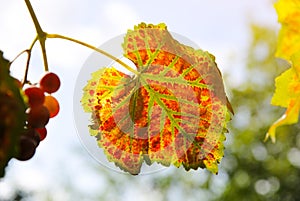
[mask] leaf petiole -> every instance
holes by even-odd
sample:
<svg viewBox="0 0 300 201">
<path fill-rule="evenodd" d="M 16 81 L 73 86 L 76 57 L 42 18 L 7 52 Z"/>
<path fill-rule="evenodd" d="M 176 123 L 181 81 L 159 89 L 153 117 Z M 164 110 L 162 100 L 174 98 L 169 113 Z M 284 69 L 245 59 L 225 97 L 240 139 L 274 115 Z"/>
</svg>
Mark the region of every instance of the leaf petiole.
<svg viewBox="0 0 300 201">
<path fill-rule="evenodd" d="M 26 81 L 28 68 L 29 64 L 31 48 L 32 48 L 37 40 L 39 41 L 41 46 L 43 58 L 44 63 L 45 71 L 48 71 L 48 64 L 46 50 L 45 43 L 47 38 L 58 38 L 71 41 L 94 50 L 110 58 L 118 63 L 131 72 L 137 75 L 139 74 L 139 72 L 135 70 L 128 65 L 126 64 L 116 57 L 102 50 L 84 42 L 68 37 L 57 34 L 49 34 L 43 31 L 36 16 L 31 4 L 29 0 L 24 0 L 32 19 L 36 29 L 37 34 L 37 38 L 34 41 L 29 51 L 28 50 L 29 55 L 27 63 L 25 77 L 24 76 L 24 81 Z"/>
<path fill-rule="evenodd" d="M 46 37 L 49 38 L 55 38 L 67 40 L 81 45 L 96 51 L 97 52 L 102 54 L 115 61 L 131 72 L 137 75 L 139 74 L 139 72 L 133 69 L 133 68 L 126 64 L 122 61 L 116 57 L 103 50 L 91 45 L 76 39 L 61 35 L 57 34 L 47 34 Z"/>
</svg>

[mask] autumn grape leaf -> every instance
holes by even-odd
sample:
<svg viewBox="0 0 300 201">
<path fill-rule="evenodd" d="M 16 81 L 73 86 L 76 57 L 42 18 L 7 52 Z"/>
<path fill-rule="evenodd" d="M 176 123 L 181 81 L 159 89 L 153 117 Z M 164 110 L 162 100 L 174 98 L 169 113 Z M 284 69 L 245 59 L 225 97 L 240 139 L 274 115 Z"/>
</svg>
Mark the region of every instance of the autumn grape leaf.
<svg viewBox="0 0 300 201">
<path fill-rule="evenodd" d="M 277 12 L 278 16 L 278 20 L 281 24 L 281 29 L 279 33 L 277 50 L 276 52 L 276 56 L 284 59 L 291 63 L 291 68 L 286 71 L 279 76 L 275 80 L 276 90 L 274 94 L 272 99 L 271 104 L 287 108 L 286 112 L 284 113 L 282 117 L 277 120 L 269 129 L 265 139 L 271 138 L 274 143 L 275 141 L 276 128 L 283 125 L 287 125 L 297 123 L 298 121 L 300 102 L 300 95 L 299 91 L 300 87 L 299 77 L 300 73 L 300 31 L 298 27 L 300 26 L 300 1 L 292 0 L 279 0 L 275 5 Z"/>
<path fill-rule="evenodd" d="M 25 104 L 15 80 L 10 76 L 9 71 L 10 62 L 3 57 L 3 53 L 4 52 L 0 51 L 0 178 L 4 176 L 4 170 L 8 162 L 11 158 L 15 156 L 18 150 L 16 145 L 18 142 L 19 137 L 24 127 L 25 119 Z"/>
<path fill-rule="evenodd" d="M 155 162 L 167 166 L 173 165 L 177 167 L 182 165 L 186 170 L 202 168 L 206 168 L 214 173 L 218 173 L 218 164 L 223 156 L 223 143 L 227 130 L 226 125 L 233 111 L 225 93 L 221 74 L 215 62 L 214 56 L 202 50 L 197 50 L 179 43 L 169 33 L 165 24 L 156 25 L 141 23 L 132 30 L 128 31 L 124 39 L 123 48 L 125 57 L 129 59 L 135 64 L 137 71 L 136 75 L 130 76 L 112 67 L 103 68 L 92 74 L 92 78 L 88 82 L 84 89 L 84 93 L 81 101 L 85 111 L 91 113 L 91 119 L 90 132 L 97 140 L 99 147 L 103 148 L 108 160 L 113 162 L 123 170 L 134 175 L 139 174 L 143 162 L 150 165 Z"/>
</svg>

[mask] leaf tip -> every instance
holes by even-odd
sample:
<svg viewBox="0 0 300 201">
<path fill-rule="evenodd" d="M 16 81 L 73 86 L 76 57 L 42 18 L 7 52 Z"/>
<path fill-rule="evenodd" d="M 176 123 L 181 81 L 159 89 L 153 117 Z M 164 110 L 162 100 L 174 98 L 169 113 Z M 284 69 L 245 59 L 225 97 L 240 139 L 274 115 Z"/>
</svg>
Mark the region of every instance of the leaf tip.
<svg viewBox="0 0 300 201">
<path fill-rule="evenodd" d="M 276 141 L 275 133 L 270 134 L 270 132 L 267 132 L 265 136 L 264 142 L 268 142 L 266 141 L 270 138 L 272 142 L 273 143 L 277 142 Z"/>
</svg>

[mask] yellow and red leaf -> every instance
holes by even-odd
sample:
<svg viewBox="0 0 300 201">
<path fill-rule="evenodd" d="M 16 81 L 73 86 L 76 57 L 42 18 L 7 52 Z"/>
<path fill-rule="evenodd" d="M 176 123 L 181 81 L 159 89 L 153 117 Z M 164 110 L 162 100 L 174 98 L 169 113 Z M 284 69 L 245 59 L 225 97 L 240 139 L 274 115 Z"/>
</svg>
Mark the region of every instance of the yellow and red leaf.
<svg viewBox="0 0 300 201">
<path fill-rule="evenodd" d="M 155 162 L 167 166 L 172 164 L 178 167 L 182 165 L 187 170 L 200 168 L 206 168 L 216 174 L 218 170 L 218 164 L 223 156 L 223 143 L 225 139 L 226 125 L 230 118 L 231 106 L 226 96 L 220 71 L 218 69 L 213 56 L 207 52 L 200 50 L 195 50 L 176 41 L 167 30 L 166 25 L 162 24 L 154 25 L 142 23 L 127 32 L 123 42 L 124 55 L 135 64 L 138 73 L 132 77 L 113 68 L 105 68 L 95 72 L 85 88 L 82 103 L 86 112 L 92 113 L 92 125 L 90 125 L 91 134 L 97 138 L 99 147 L 103 148 L 109 160 L 114 162 L 120 168 L 134 175 L 139 173 L 143 162 L 149 165 Z"/>
</svg>

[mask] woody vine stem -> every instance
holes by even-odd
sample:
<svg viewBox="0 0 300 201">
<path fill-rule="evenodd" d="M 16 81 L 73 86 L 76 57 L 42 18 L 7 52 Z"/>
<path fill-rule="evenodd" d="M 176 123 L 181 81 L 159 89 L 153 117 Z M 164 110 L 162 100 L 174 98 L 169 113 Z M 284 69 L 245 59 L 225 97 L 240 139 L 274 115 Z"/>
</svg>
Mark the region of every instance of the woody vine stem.
<svg viewBox="0 0 300 201">
<path fill-rule="evenodd" d="M 39 41 L 41 47 L 43 58 L 45 71 L 49 71 L 47 56 L 46 49 L 46 39 L 49 38 L 55 38 L 67 40 L 81 45 L 91 49 L 110 58 L 121 65 L 128 70 L 136 75 L 140 73 L 138 72 L 122 61 L 114 56 L 108 53 L 103 50 L 91 45 L 76 39 L 61 35 L 57 34 L 49 34 L 43 31 L 30 2 L 30 0 L 24 0 L 26 4 L 28 10 L 30 14 L 34 24 L 37 34 L 36 38 L 33 41 L 29 49 L 26 50 L 22 52 L 21 53 L 27 52 L 28 56 L 25 73 L 23 83 L 24 85 L 27 81 L 27 76 L 28 72 L 32 49 L 37 41 Z"/>
</svg>

